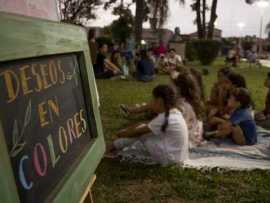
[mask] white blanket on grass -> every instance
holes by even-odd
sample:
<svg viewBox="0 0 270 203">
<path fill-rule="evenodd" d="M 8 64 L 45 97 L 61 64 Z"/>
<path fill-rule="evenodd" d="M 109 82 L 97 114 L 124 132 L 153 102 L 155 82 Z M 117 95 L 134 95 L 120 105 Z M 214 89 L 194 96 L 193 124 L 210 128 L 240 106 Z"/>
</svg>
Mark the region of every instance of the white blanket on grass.
<svg viewBox="0 0 270 203">
<path fill-rule="evenodd" d="M 251 146 L 238 146 L 234 144 L 228 140 L 217 140 L 206 142 L 202 146 L 190 149 L 190 159 L 184 163 L 184 167 L 190 168 L 205 169 L 210 169 L 217 168 L 233 170 L 250 170 L 257 169 L 270 170 L 270 131 L 267 131 L 260 128 L 258 131 L 258 144 Z"/>
</svg>

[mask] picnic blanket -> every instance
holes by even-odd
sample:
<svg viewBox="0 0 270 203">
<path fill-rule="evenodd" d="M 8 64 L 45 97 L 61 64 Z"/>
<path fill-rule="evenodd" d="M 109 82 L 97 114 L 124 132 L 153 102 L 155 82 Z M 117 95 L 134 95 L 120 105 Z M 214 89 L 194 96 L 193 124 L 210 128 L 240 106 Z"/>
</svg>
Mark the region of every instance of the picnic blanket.
<svg viewBox="0 0 270 203">
<path fill-rule="evenodd" d="M 261 128 L 258 128 L 258 144 L 251 146 L 240 146 L 233 144 L 230 140 L 226 139 L 222 140 L 217 140 L 209 141 L 203 144 L 199 147 L 193 148 L 190 149 L 190 159 L 184 163 L 184 167 L 190 168 L 205 169 L 210 169 L 217 168 L 233 170 L 250 170 L 257 169 L 270 170 L 270 131 L 265 130 Z"/>
</svg>

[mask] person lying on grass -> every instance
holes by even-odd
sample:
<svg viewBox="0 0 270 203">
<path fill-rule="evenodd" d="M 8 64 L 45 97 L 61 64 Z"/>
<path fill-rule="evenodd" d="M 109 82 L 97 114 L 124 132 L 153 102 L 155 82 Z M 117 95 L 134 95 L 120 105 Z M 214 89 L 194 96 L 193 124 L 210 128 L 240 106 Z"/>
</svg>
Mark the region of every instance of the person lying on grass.
<svg viewBox="0 0 270 203">
<path fill-rule="evenodd" d="M 151 104 L 151 110 L 157 114 L 157 115 L 152 121 L 147 124 L 137 124 L 119 131 L 116 135 L 116 139 L 113 143 L 108 149 L 110 153 L 115 153 L 128 161 L 141 162 L 147 164 L 156 164 L 167 165 L 181 163 L 188 159 L 188 131 L 186 123 L 180 111 L 176 107 L 176 96 L 172 88 L 167 85 L 159 85 L 152 91 L 153 97 Z"/>
<path fill-rule="evenodd" d="M 266 79 L 264 84 L 267 89 L 268 87 L 268 91 L 265 101 L 265 107 L 263 111 L 257 113 L 255 116 L 256 121 L 262 121 L 269 120 L 270 118 L 270 72 L 269 72 Z"/>
<path fill-rule="evenodd" d="M 204 105 L 201 100 L 200 89 L 195 81 L 193 76 L 188 72 L 179 73 L 171 77 L 173 89 L 175 89 L 176 94 L 177 98 L 176 107 L 181 111 L 186 122 L 188 127 L 189 135 L 189 139 L 190 147 L 196 146 L 201 144 L 203 140 L 202 136 L 203 134 L 202 121 L 204 114 Z M 120 107 L 123 113 L 127 116 L 133 114 L 144 113 L 148 112 L 153 113 L 151 103 L 139 105 L 138 104 L 134 107 L 129 107 L 122 104 Z"/>
<path fill-rule="evenodd" d="M 217 131 L 213 132 L 206 133 L 206 137 L 211 138 L 211 137 L 216 138 L 223 138 L 228 137 L 232 138 L 233 142 L 238 145 L 253 145 L 257 143 L 257 139 L 256 124 L 252 116 L 250 108 L 252 103 L 251 98 L 249 91 L 245 88 L 236 88 L 231 92 L 230 97 L 228 101 L 228 107 L 232 109 L 232 113 L 228 119 L 222 119 L 217 117 L 213 117 L 210 122 L 217 125 Z"/>
</svg>

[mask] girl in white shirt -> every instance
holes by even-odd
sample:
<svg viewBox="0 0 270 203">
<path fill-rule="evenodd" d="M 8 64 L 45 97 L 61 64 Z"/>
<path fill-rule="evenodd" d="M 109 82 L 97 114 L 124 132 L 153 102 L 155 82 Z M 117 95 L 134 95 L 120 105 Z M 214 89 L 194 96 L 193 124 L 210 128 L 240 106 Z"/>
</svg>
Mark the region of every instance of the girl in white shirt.
<svg viewBox="0 0 270 203">
<path fill-rule="evenodd" d="M 167 85 L 160 85 L 153 89 L 153 99 L 151 103 L 152 111 L 159 115 L 147 124 L 138 124 L 125 129 L 118 132 L 116 136 L 119 138 L 114 141 L 114 150 L 116 150 L 118 155 L 127 160 L 135 162 L 142 162 L 146 164 L 156 164 L 167 165 L 177 163 L 181 163 L 188 159 L 188 131 L 186 123 L 180 111 L 176 107 L 176 96 L 172 88 Z"/>
</svg>

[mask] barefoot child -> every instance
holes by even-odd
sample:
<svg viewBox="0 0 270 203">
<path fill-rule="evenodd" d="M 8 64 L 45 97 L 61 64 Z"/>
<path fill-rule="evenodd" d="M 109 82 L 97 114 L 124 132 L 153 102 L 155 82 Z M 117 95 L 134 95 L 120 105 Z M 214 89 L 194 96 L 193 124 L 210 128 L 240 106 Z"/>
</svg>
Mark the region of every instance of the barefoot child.
<svg viewBox="0 0 270 203">
<path fill-rule="evenodd" d="M 187 159 L 188 159 L 188 131 L 186 123 L 180 111 L 176 107 L 176 96 L 172 88 L 167 85 L 160 85 L 153 89 L 153 99 L 151 103 L 151 108 L 157 115 L 149 124 L 138 124 L 120 131 L 116 135 L 117 139 L 113 143 L 114 150 L 116 150 L 117 154 L 131 161 L 142 162 L 146 164 L 157 163 L 163 165 L 167 165 L 177 163 L 181 163 Z"/>
<path fill-rule="evenodd" d="M 172 87 L 176 93 L 176 98 L 177 102 L 176 106 L 181 112 L 186 122 L 188 128 L 189 138 L 189 143 L 190 147 L 196 146 L 201 144 L 203 140 L 203 131 L 202 122 L 204 114 L 204 104 L 201 98 L 201 92 L 195 79 L 193 75 L 189 72 L 184 72 L 182 73 L 176 73 L 175 77 L 171 77 Z M 134 107 L 128 107 L 124 105 L 121 106 L 122 114 L 128 115 L 149 112 L 150 112 L 152 116 L 154 112 L 152 112 L 150 103 L 145 103 L 140 105 L 138 104 Z"/>
<path fill-rule="evenodd" d="M 251 98 L 249 93 L 247 89 L 243 88 L 238 88 L 233 90 L 230 97 L 228 101 L 228 106 L 232 109 L 232 113 L 229 119 L 227 120 L 215 117 L 210 122 L 218 124 L 218 130 L 214 133 L 209 133 L 205 135 L 209 136 L 207 137 L 212 136 L 216 138 L 220 138 L 231 137 L 234 143 L 240 145 L 253 145 L 257 143 L 257 138 L 256 125 L 251 113 L 250 107 L 252 102 L 251 103 Z"/>
</svg>

